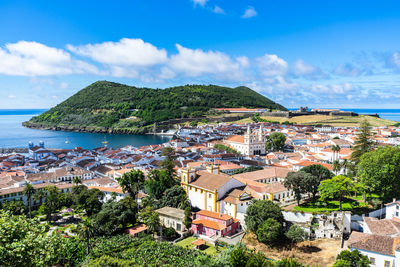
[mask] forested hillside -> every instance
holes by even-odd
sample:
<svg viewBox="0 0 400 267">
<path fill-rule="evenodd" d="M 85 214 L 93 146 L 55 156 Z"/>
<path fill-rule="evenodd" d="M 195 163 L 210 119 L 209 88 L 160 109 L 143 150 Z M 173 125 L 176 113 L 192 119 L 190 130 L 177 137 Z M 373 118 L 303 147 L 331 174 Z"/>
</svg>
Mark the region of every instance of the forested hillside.
<svg viewBox="0 0 400 267">
<path fill-rule="evenodd" d="M 83 89 L 63 102 L 44 113 L 31 119 L 28 124 L 37 124 L 53 126 L 87 126 L 117 128 L 142 127 L 157 122 L 178 118 L 200 117 L 208 112 L 211 108 L 228 107 L 267 108 L 281 110 L 287 110 L 284 107 L 246 87 L 231 88 L 212 85 L 188 85 L 162 89 L 139 88 L 106 81 L 98 81 Z"/>
</svg>

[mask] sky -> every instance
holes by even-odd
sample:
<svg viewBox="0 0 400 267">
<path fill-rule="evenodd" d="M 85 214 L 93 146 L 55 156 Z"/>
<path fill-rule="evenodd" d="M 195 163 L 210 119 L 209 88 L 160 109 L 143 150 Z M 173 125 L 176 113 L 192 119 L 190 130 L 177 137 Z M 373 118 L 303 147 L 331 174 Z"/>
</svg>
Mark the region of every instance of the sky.
<svg viewBox="0 0 400 267">
<path fill-rule="evenodd" d="M 283 105 L 292 108 L 301 106 L 347 108 L 400 108 L 400 1 L 354 1 L 242 0 L 122 0 L 105 1 L 45 0 L 33 1 L 1 0 L 0 5 L 0 109 L 33 108 L 48 108 L 54 106 L 88 85 L 99 80 L 113 81 L 139 87 L 162 88 L 187 84 L 214 84 L 233 87 L 246 86 Z"/>
</svg>

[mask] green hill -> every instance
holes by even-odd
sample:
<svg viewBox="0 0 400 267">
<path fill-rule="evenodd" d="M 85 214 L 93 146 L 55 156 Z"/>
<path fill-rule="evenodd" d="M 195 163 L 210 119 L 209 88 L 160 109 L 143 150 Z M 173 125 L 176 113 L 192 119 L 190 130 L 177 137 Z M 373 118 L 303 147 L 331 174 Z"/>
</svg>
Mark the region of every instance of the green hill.
<svg viewBox="0 0 400 267">
<path fill-rule="evenodd" d="M 75 130 L 79 127 L 90 127 L 93 131 L 97 129 L 118 129 L 141 128 L 151 125 L 155 122 L 165 121 L 171 119 L 200 117 L 207 114 L 212 108 L 229 107 L 264 108 L 286 110 L 286 108 L 246 87 L 231 88 L 212 85 L 188 85 L 162 89 L 139 88 L 112 82 L 98 81 L 88 86 L 61 103 L 40 115 L 32 118 L 29 122 L 25 122 L 23 126 L 40 128 L 53 127 Z"/>
</svg>

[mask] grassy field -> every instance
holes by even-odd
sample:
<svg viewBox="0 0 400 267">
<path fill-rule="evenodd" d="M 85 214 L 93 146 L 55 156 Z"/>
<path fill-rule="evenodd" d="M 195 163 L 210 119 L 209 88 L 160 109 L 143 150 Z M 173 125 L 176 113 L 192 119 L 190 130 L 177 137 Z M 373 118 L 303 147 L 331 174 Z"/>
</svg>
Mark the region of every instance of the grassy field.
<svg viewBox="0 0 400 267">
<path fill-rule="evenodd" d="M 396 124 L 398 122 L 370 116 L 365 116 L 361 115 L 356 117 L 338 116 L 319 115 L 309 115 L 305 116 L 299 116 L 291 118 L 277 117 L 267 117 L 263 116 L 260 118 L 270 121 L 276 121 L 280 123 L 287 121 L 293 123 L 298 124 L 311 125 L 320 124 L 336 126 L 357 126 L 365 119 L 373 126 L 388 126 Z M 233 123 L 247 123 L 252 122 L 252 118 L 248 118 L 241 120 Z"/>
<path fill-rule="evenodd" d="M 312 266 L 332 266 L 334 262 L 336 257 L 340 252 L 340 240 L 326 239 L 320 239 L 312 241 L 305 241 L 298 244 L 296 246 L 284 248 L 272 248 L 262 243 L 258 242 L 257 238 L 255 234 L 250 232 L 246 234 L 242 240 L 243 243 L 246 244 L 247 248 L 262 252 L 267 257 L 276 260 L 280 260 L 284 258 L 294 258 L 300 262 Z"/>
<path fill-rule="evenodd" d="M 192 242 L 196 240 L 198 238 L 191 236 L 176 243 L 176 245 L 186 248 L 192 248 Z M 219 253 L 214 246 L 209 243 L 205 243 L 207 244 L 203 247 L 207 247 L 206 248 L 202 250 L 204 252 L 210 255 L 214 256 L 218 254 Z M 219 247 L 219 252 L 227 248 L 224 247 Z"/>
</svg>

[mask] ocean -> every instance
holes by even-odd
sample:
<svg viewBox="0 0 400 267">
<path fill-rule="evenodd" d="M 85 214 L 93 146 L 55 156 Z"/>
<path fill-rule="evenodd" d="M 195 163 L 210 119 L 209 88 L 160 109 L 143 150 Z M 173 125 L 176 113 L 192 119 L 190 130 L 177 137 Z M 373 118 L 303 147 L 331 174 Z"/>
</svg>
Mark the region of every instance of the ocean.
<svg viewBox="0 0 400 267">
<path fill-rule="evenodd" d="M 373 114 L 377 113 L 380 117 L 381 118 L 400 122 L 400 109 L 347 109 L 343 108 L 339 110 L 348 111 L 352 111 L 361 115 L 366 114 Z M 296 110 L 299 108 L 289 108 L 289 110 Z"/>
<path fill-rule="evenodd" d="M 22 126 L 22 122 L 29 120 L 33 116 L 38 115 L 46 110 L 40 109 L 14 109 L 0 110 L 0 148 L 8 148 L 27 147 L 28 143 L 31 141 L 37 144 L 41 141 L 44 141 L 46 147 L 51 148 L 64 148 L 68 149 L 79 147 L 90 149 L 102 146 L 103 141 L 108 141 L 108 146 L 115 148 L 122 147 L 127 145 L 140 146 L 163 143 L 168 141 L 171 137 L 148 135 L 129 135 L 109 134 L 87 133 L 68 132 L 32 129 L 26 128 Z M 352 111 L 361 114 L 379 114 L 381 118 L 392 120 L 400 122 L 400 109 L 341 109 Z"/>
<path fill-rule="evenodd" d="M 0 148 L 14 148 L 27 147 L 29 142 L 31 141 L 37 144 L 41 141 L 45 142 L 45 147 L 50 148 L 60 148 L 69 149 L 79 147 L 90 149 L 103 146 L 102 141 L 108 141 L 108 147 L 118 148 L 128 145 L 139 147 L 140 146 L 164 143 L 170 140 L 170 137 L 149 135 L 131 135 L 109 134 L 67 132 L 46 130 L 30 129 L 22 126 L 22 122 L 29 120 L 32 117 L 46 111 L 41 109 L 40 109 L 9 110 L 0 110 Z"/>
</svg>

